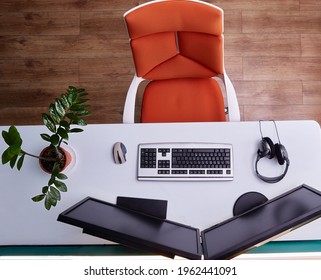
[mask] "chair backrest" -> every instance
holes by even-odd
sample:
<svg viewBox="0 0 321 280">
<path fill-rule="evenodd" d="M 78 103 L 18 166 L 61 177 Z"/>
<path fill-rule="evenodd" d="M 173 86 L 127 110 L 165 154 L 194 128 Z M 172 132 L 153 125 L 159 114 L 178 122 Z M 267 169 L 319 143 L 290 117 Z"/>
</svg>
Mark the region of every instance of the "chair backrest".
<svg viewBox="0 0 321 280">
<path fill-rule="evenodd" d="M 224 69 L 223 52 L 223 11 L 214 5 L 199 1 L 191 0 L 165 0 L 163 1 L 153 1 L 139 6 L 127 12 L 124 16 L 128 31 L 136 70 L 136 75 L 145 79 L 152 80 L 157 80 L 177 78 L 190 78 L 213 77 L 223 73 Z"/>
</svg>

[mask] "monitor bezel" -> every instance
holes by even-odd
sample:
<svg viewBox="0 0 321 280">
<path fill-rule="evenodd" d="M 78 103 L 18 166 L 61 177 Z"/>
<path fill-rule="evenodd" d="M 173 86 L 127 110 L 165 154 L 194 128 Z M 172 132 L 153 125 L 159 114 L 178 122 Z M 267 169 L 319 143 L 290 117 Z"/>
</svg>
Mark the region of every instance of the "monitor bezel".
<svg viewBox="0 0 321 280">
<path fill-rule="evenodd" d="M 58 220 L 59 221 L 82 228 L 85 233 L 115 242 L 119 243 L 132 248 L 145 251 L 150 251 L 168 257 L 174 257 L 175 255 L 190 259 L 203 259 L 231 259 L 255 247 L 259 246 L 308 223 L 320 217 L 321 217 L 321 205 L 287 222 L 283 223 L 278 228 L 272 228 L 250 238 L 231 249 L 224 250 L 220 253 L 213 256 L 208 256 L 206 237 L 206 233 L 218 227 L 223 226 L 229 222 L 244 216 L 265 206 L 285 197 L 290 194 L 300 189 L 304 188 L 321 197 L 321 192 L 307 185 L 302 184 L 253 208 L 245 212 L 206 229 L 201 232 L 199 229 L 169 220 L 165 219 L 161 219 L 154 216 L 147 215 L 127 208 L 91 197 L 87 197 L 66 210 L 59 215 Z M 195 254 L 174 248 L 151 242 L 143 238 L 138 238 L 121 232 L 117 232 L 107 228 L 94 225 L 68 216 L 68 214 L 84 203 L 89 200 L 95 201 L 116 208 L 135 213 L 139 215 L 145 216 L 181 227 L 195 230 L 196 239 L 197 253 Z"/>
<path fill-rule="evenodd" d="M 70 207 L 59 215 L 57 220 L 68 224 L 82 228 L 84 233 L 92 235 L 125 245 L 132 248 L 144 251 L 148 250 L 159 254 L 168 257 L 173 257 L 176 255 L 186 258 L 191 259 L 202 259 L 202 250 L 200 240 L 200 230 L 196 228 L 172 221 L 166 219 L 162 219 L 126 208 L 124 207 L 91 197 L 87 197 L 74 205 Z M 197 251 L 195 254 L 187 251 L 183 251 L 179 249 L 162 245 L 155 242 L 151 242 L 141 238 L 134 237 L 125 233 L 113 230 L 88 223 L 68 216 L 68 214 L 85 203 L 90 200 L 99 203 L 104 204 L 114 208 L 119 209 L 140 215 L 143 219 L 144 216 L 158 220 L 165 223 L 169 223 L 176 226 L 186 228 L 190 230 L 194 230 L 196 238 L 195 240 Z"/>
<path fill-rule="evenodd" d="M 241 242 L 236 248 L 234 245 L 233 249 L 228 249 L 223 251 L 219 254 L 215 254 L 214 256 L 209 256 L 206 241 L 206 233 L 219 227 L 221 227 L 232 221 L 253 213 L 253 211 L 257 211 L 261 208 L 268 204 L 270 204 L 291 194 L 303 188 L 304 188 L 312 192 L 321 197 L 321 192 L 304 184 L 301 185 L 286 192 L 267 201 L 262 204 L 255 207 L 239 215 L 233 217 L 220 223 L 213 226 L 202 231 L 201 234 L 203 243 L 204 259 L 211 259 L 220 260 L 231 259 L 256 247 L 258 247 L 304 225 L 316 219 L 321 217 L 321 205 L 311 210 L 304 214 L 289 221 L 284 223 L 277 228 L 272 228 L 258 235 L 249 238 L 245 242 Z"/>
</svg>

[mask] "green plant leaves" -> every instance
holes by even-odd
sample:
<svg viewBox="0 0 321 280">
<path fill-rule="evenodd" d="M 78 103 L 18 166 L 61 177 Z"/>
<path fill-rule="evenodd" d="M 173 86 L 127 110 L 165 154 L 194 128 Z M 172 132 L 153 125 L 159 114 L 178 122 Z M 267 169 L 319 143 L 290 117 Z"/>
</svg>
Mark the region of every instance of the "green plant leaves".
<svg viewBox="0 0 321 280">
<path fill-rule="evenodd" d="M 70 126 L 70 125 L 67 121 L 63 120 L 60 122 L 60 126 L 65 128 L 67 132 L 68 130 L 69 132 Z"/>
<path fill-rule="evenodd" d="M 17 156 L 21 153 L 21 148 L 22 147 L 13 145 L 14 146 L 10 146 L 3 152 L 2 157 L 2 164 L 6 164 L 7 163 Z"/>
<path fill-rule="evenodd" d="M 59 127 L 57 131 L 57 134 L 63 139 L 68 140 L 69 138 L 68 133 L 64 128 L 60 127 Z"/>
<path fill-rule="evenodd" d="M 13 168 L 14 168 L 15 165 L 18 157 L 18 155 L 15 155 L 10 161 L 10 167 Z"/>
<path fill-rule="evenodd" d="M 7 163 L 11 160 L 13 156 L 10 156 L 9 152 L 8 151 L 9 148 L 5 150 L 2 155 L 2 164 L 6 164 Z"/>
<path fill-rule="evenodd" d="M 87 96 L 88 94 L 85 89 L 72 86 L 69 86 L 64 93 L 60 94 L 60 98 L 56 98 L 54 102 L 49 105 L 48 113 L 42 113 L 42 122 L 52 134 L 45 133 L 39 134 L 44 141 L 49 142 L 51 147 L 57 151 L 59 150 L 61 143 L 66 143 L 69 139 L 69 133 L 78 133 L 83 132 L 83 129 L 75 127 L 75 125 L 82 126 L 87 125 L 86 121 L 82 118 L 92 114 L 88 109 L 89 106 Z M 36 202 L 43 201 L 46 209 L 56 206 L 57 202 L 61 200 L 61 192 L 67 192 L 67 185 L 62 181 L 68 178 L 65 174 L 61 173 L 58 160 L 55 164 L 47 186 L 42 188 L 42 193 L 33 197 L 32 200 Z M 21 169 L 26 155 L 30 155 L 22 150 L 22 140 L 16 126 L 12 126 L 6 131 L 2 131 L 2 136 L 8 147 L 2 154 L 2 164 L 9 164 L 12 169 L 15 165 L 19 171 Z"/>
<path fill-rule="evenodd" d="M 56 134 L 52 135 L 50 138 L 50 142 L 53 146 L 57 146 L 59 143 L 60 139 L 58 135 Z"/>
<path fill-rule="evenodd" d="M 11 125 L 8 131 L 2 131 L 2 136 L 5 141 L 7 145 L 11 146 L 15 145 L 16 146 L 21 146 L 22 144 L 22 140 L 18 131 L 16 127 Z"/>
<path fill-rule="evenodd" d="M 67 192 L 67 188 L 66 184 L 60 181 L 56 180 L 55 179 L 54 184 L 57 188 L 59 190 L 62 192 Z"/>
<path fill-rule="evenodd" d="M 44 124 L 51 132 L 56 133 L 56 128 L 54 120 L 47 114 L 43 113 L 42 115 L 42 119 Z"/>
<path fill-rule="evenodd" d="M 2 159 L 2 164 L 6 164 L 9 163 L 11 168 L 12 168 L 16 165 L 17 159 L 18 161 L 18 165 L 17 166 L 20 171 L 23 162 L 24 154 L 24 153 L 21 148 L 22 142 L 22 140 L 18 131 L 16 127 L 14 126 L 10 126 L 10 128 L 6 131 L 2 131 L 2 136 L 8 147 L 2 154 L 1 161 Z M 19 157 L 20 155 L 20 159 L 18 160 Z"/>
<path fill-rule="evenodd" d="M 85 126 L 88 124 L 82 119 L 80 119 L 75 122 L 72 123 L 79 125 L 80 126 Z"/>
<path fill-rule="evenodd" d="M 40 134 L 41 138 L 46 141 L 50 142 L 51 140 L 51 139 L 50 135 L 43 133 L 44 134 Z"/>
<path fill-rule="evenodd" d="M 46 194 L 41 194 L 39 195 L 35 196 L 31 199 L 35 202 L 38 202 L 44 199 L 45 195 Z"/>
<path fill-rule="evenodd" d="M 45 204 L 44 204 L 46 209 L 49 210 L 50 210 L 51 206 L 56 206 L 57 202 L 57 200 L 51 196 L 51 195 L 47 193 L 47 195 L 45 197 Z"/>
<path fill-rule="evenodd" d="M 56 99 L 55 104 L 55 108 L 60 117 L 63 117 L 65 115 L 65 111 L 62 101 L 61 101 L 58 99 Z"/>
<path fill-rule="evenodd" d="M 61 96 L 61 100 L 60 98 L 62 104 L 64 107 L 66 109 L 70 107 L 70 102 L 69 104 L 68 97 L 64 94 L 62 94 Z"/>
<path fill-rule="evenodd" d="M 17 169 L 20 170 L 23 164 L 25 156 L 25 154 L 22 154 L 18 161 L 17 165 Z"/>
<path fill-rule="evenodd" d="M 83 132 L 83 129 L 77 128 L 73 128 L 75 129 L 71 129 L 70 132 L 71 133 L 78 133 Z"/>
<path fill-rule="evenodd" d="M 58 175 L 57 173 L 57 178 L 61 180 L 65 180 L 69 178 L 65 175 L 66 174 L 60 173 Z"/>
<path fill-rule="evenodd" d="M 57 202 L 61 200 L 61 192 L 66 192 L 67 188 L 66 184 L 61 181 L 57 180 L 57 178 L 61 180 L 66 180 L 68 177 L 64 174 L 59 172 L 59 168 L 58 164 L 55 164 L 51 177 L 48 182 L 48 185 L 43 187 L 42 189 L 42 193 L 33 197 L 32 200 L 35 202 L 39 202 L 43 200 L 44 200 L 44 205 L 47 210 L 50 210 L 52 206 L 53 207 L 57 205 Z"/>
<path fill-rule="evenodd" d="M 87 96 L 86 89 L 69 86 L 64 94 L 63 92 L 60 98 L 56 98 L 54 103 L 49 104 L 49 114 L 43 114 L 42 119 L 44 124 L 54 135 L 51 136 L 47 134 L 41 134 L 42 139 L 51 143 L 54 147 L 59 147 L 63 140 L 69 140 L 68 133 L 78 133 L 84 130 L 77 128 L 71 128 L 71 124 L 75 125 L 84 126 L 88 124 L 81 118 L 90 115 L 91 112 L 86 109 L 90 106 L 87 103 L 88 99 L 83 97 Z"/>
<path fill-rule="evenodd" d="M 53 199 L 54 199 L 58 201 L 62 200 L 61 199 L 60 191 L 54 187 L 51 186 L 49 189 L 50 189 L 49 192 Z"/>
<path fill-rule="evenodd" d="M 51 117 L 57 125 L 60 121 L 60 117 L 57 112 L 54 104 L 50 104 L 49 107 L 49 113 Z"/>
</svg>

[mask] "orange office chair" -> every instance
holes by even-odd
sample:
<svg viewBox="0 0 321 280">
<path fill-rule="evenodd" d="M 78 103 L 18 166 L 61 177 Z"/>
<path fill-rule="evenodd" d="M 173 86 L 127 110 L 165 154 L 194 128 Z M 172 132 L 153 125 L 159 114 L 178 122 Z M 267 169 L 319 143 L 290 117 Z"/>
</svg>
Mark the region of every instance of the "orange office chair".
<svg viewBox="0 0 321 280">
<path fill-rule="evenodd" d="M 240 115 L 239 108 L 234 88 L 224 69 L 223 12 L 220 8 L 202 1 L 192 0 L 160 0 L 146 3 L 136 7 L 125 13 L 124 17 L 129 36 L 136 72 L 127 94 L 123 116 L 123 123 L 134 123 L 136 93 L 140 83 L 145 80 L 149 81 L 144 91 L 141 109 L 141 122 L 204 122 L 227 121 L 226 112 L 230 121 L 240 121 Z M 224 101 L 225 94 L 226 98 L 227 108 L 225 108 Z"/>
</svg>

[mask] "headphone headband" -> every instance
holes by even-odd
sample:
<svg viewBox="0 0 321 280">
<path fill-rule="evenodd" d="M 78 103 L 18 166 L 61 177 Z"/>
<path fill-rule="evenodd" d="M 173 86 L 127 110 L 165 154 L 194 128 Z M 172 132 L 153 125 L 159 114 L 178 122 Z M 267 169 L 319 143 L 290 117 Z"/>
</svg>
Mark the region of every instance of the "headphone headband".
<svg viewBox="0 0 321 280">
<path fill-rule="evenodd" d="M 273 144 L 272 140 L 271 139 L 267 137 L 263 137 L 262 129 L 261 124 L 262 121 L 260 119 L 259 123 L 259 127 L 262 140 L 261 139 L 259 150 L 258 148 L 255 164 L 255 170 L 258 177 L 259 178 L 265 182 L 270 183 L 276 183 L 283 179 L 287 173 L 290 163 L 287 152 L 285 148 L 281 143 L 276 123 L 274 120 L 272 120 L 274 124 L 276 133 L 277 134 L 278 142 L 277 144 Z M 272 159 L 276 156 L 280 165 L 286 164 L 283 172 L 281 175 L 274 177 L 268 177 L 260 174 L 258 170 L 258 163 L 262 158 L 267 157 L 270 159 Z"/>
<path fill-rule="evenodd" d="M 287 158 L 285 158 L 285 161 L 286 165 L 284 170 L 282 174 L 278 176 L 274 177 L 268 177 L 263 175 L 259 173 L 258 168 L 258 164 L 259 160 L 264 158 L 258 155 L 257 156 L 255 164 L 255 170 L 258 177 L 259 178 L 265 182 L 268 183 L 276 183 L 280 181 L 284 178 L 287 173 L 290 163 L 289 159 Z"/>
<path fill-rule="evenodd" d="M 269 120 L 271 121 L 275 124 L 274 125 L 276 133 L 278 139 L 278 143 L 281 144 L 278 131 L 277 126 L 275 120 Z M 263 122 L 263 120 L 259 120 L 259 126 L 261 137 L 263 140 L 263 135 L 262 131 L 261 122 Z"/>
</svg>

